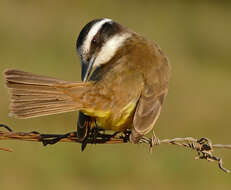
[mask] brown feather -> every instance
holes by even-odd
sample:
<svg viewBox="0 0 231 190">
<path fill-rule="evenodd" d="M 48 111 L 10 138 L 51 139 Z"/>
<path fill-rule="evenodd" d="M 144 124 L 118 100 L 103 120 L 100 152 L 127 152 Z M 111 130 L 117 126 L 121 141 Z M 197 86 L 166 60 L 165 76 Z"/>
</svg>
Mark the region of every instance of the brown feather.
<svg viewBox="0 0 231 190">
<path fill-rule="evenodd" d="M 152 96 L 148 97 L 142 96 L 141 97 L 138 104 L 133 121 L 134 127 L 132 131 L 131 139 L 133 143 L 138 143 L 139 139 L 144 135 L 148 133 L 148 132 L 152 130 L 160 114 L 160 113 L 162 106 L 162 102 L 161 100 L 165 97 L 167 93 L 163 93 L 162 95 L 156 97 Z"/>
<path fill-rule="evenodd" d="M 84 102 L 80 100 L 84 92 L 88 90 L 89 83 L 77 83 L 60 80 L 54 78 L 37 75 L 17 70 L 8 70 L 4 72 L 6 80 L 6 85 L 9 89 L 11 95 L 10 112 L 11 115 L 17 118 L 25 118 L 36 117 L 53 114 L 73 111 L 81 109 L 84 105 L 83 106 Z"/>
<path fill-rule="evenodd" d="M 156 52 L 155 53 L 157 56 L 153 58 L 153 62 L 155 63 L 155 67 L 150 71 L 146 70 L 144 77 L 144 87 L 141 94 L 136 110 L 133 121 L 134 126 L 130 138 L 133 143 L 139 143 L 140 138 L 152 130 L 156 122 L 159 117 L 164 99 L 166 97 L 168 90 L 168 82 L 170 75 L 170 69 L 167 58 L 165 56 L 158 46 L 155 47 Z"/>
</svg>

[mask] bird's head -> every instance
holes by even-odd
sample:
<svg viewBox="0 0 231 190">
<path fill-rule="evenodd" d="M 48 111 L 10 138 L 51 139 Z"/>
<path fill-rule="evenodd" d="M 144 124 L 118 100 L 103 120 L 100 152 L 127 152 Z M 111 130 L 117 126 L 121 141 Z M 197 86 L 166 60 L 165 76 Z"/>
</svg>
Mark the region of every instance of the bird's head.
<svg viewBox="0 0 231 190">
<path fill-rule="evenodd" d="M 81 59 L 82 69 L 82 77 L 81 75 L 83 81 L 87 81 L 88 78 L 93 71 L 97 68 L 107 63 L 115 56 L 118 51 L 123 45 L 126 40 L 131 36 L 131 32 L 122 26 L 118 23 L 111 20 L 111 19 L 104 18 L 100 19 L 93 20 L 84 26 L 79 35 L 77 41 L 76 47 L 79 55 Z"/>
</svg>

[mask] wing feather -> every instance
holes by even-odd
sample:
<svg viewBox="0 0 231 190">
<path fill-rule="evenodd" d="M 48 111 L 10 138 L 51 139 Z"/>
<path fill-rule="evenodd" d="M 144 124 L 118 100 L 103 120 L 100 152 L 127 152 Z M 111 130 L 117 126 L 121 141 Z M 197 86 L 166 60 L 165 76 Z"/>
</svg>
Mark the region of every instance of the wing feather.
<svg viewBox="0 0 231 190">
<path fill-rule="evenodd" d="M 131 142 L 136 143 L 138 143 L 140 139 L 141 138 L 146 134 L 152 130 L 157 120 L 158 119 L 162 108 L 163 102 L 167 94 L 168 90 L 168 82 L 170 74 L 170 68 L 168 64 L 167 59 L 164 60 L 166 61 L 162 63 L 160 67 L 153 71 L 152 76 L 151 74 L 152 77 L 149 76 L 149 78 L 145 78 L 144 84 L 144 88 L 142 91 L 136 110 L 133 121 L 133 126 L 134 124 L 130 138 Z"/>
<path fill-rule="evenodd" d="M 148 97 L 144 95 L 141 95 L 135 114 L 133 122 L 134 126 L 131 137 L 132 142 L 137 143 L 142 136 L 146 134 L 152 130 L 156 122 L 159 117 L 164 99 L 167 94 L 167 92 L 163 92 L 163 93 L 157 96 L 154 93 L 153 95 Z"/>
</svg>

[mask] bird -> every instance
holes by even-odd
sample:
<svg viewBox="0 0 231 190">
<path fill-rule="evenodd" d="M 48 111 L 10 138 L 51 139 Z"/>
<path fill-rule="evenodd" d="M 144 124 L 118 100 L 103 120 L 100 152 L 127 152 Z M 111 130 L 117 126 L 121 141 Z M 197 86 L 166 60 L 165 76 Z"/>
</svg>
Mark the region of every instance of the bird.
<svg viewBox="0 0 231 190">
<path fill-rule="evenodd" d="M 135 144 L 140 142 L 142 138 L 152 130 L 160 114 L 164 100 L 168 92 L 168 86 L 171 70 L 169 62 L 167 57 L 156 43 L 111 19 L 105 18 L 99 18 L 91 21 L 84 26 L 77 39 L 76 48 L 81 64 L 81 82 L 77 82 L 67 81 L 13 69 L 6 69 L 4 73 L 7 87 L 10 93 L 10 115 L 16 118 L 23 119 L 74 111 L 79 111 L 77 126 L 77 137 L 82 141 L 82 151 L 85 148 L 89 138 L 89 134 L 94 132 L 96 138 L 100 131 L 129 132 L 129 141 Z"/>
</svg>

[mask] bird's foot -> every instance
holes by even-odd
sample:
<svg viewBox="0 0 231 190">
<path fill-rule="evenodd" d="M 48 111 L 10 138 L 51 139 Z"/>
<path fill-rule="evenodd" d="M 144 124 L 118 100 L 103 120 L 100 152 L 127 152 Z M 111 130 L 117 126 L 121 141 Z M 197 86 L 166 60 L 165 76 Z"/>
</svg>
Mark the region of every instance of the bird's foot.
<svg viewBox="0 0 231 190">
<path fill-rule="evenodd" d="M 122 135 L 120 136 L 121 140 L 122 138 L 125 143 L 130 141 L 130 138 L 131 130 L 127 129 L 126 130 L 121 132 L 117 132 L 118 135 L 118 133 L 122 133 Z"/>
<path fill-rule="evenodd" d="M 84 150 L 86 147 L 88 143 L 93 144 L 101 143 L 105 142 L 110 139 L 108 134 L 105 134 L 105 129 L 101 128 L 97 126 L 94 127 L 90 129 L 89 128 L 86 136 L 84 139 L 83 139 L 81 147 L 81 151 L 85 151 Z"/>
<path fill-rule="evenodd" d="M 130 130 L 122 131 L 118 131 L 111 134 L 109 134 L 105 133 L 106 130 L 97 126 L 96 127 L 89 129 L 89 130 L 86 137 L 82 142 L 81 150 L 83 151 L 89 143 L 92 144 L 101 144 L 106 143 L 111 140 L 110 139 L 115 137 L 119 135 L 118 134 L 122 133 L 122 135 L 118 137 L 122 139 L 123 139 L 124 142 L 128 142 L 129 141 L 129 137 L 131 133 L 131 131 Z"/>
</svg>

